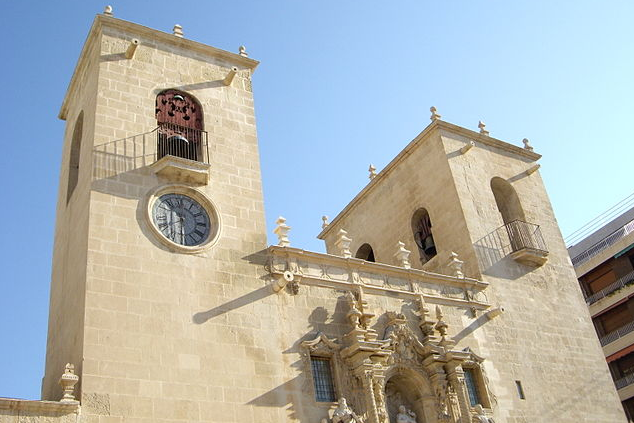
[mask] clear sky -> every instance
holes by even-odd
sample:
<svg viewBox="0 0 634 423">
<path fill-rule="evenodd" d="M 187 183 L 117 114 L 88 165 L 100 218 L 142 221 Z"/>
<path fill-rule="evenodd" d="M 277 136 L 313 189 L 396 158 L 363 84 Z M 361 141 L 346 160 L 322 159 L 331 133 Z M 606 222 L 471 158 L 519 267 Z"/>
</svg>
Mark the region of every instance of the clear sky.
<svg viewBox="0 0 634 423">
<path fill-rule="evenodd" d="M 271 234 L 276 217 L 283 214 L 292 228 L 290 235 L 293 246 L 323 252 L 322 242 L 316 239 L 323 213 L 334 217 L 367 182 L 367 166 L 372 163 L 380 170 L 429 123 L 429 107 L 435 105 L 444 120 L 475 130 L 481 118 L 494 137 L 519 145 L 526 136 L 541 155 L 541 172 L 564 235 L 568 234 L 633 191 L 629 172 L 632 149 L 631 123 L 634 110 L 634 1 L 610 1 L 407 0 L 395 1 L 261 1 L 127 1 L 113 2 L 115 16 L 170 33 L 175 22 L 183 25 L 185 37 L 235 52 L 244 43 L 251 57 L 261 61 L 253 79 L 268 230 Z M 62 138 L 65 123 L 57 119 L 59 107 L 94 15 L 103 11 L 105 1 L 4 1 L 0 17 L 4 63 L 0 70 L 5 102 L 0 118 L 5 135 L 0 156 L 3 219 L 0 228 L 3 277 L 0 295 L 0 397 L 39 398 L 46 340 L 50 270 Z"/>
</svg>

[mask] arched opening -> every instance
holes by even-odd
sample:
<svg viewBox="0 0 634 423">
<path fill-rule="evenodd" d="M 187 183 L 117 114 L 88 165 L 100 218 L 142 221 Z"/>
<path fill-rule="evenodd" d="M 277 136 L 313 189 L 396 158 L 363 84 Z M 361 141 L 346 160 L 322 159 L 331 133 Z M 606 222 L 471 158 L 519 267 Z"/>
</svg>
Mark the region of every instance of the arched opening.
<svg viewBox="0 0 634 423">
<path fill-rule="evenodd" d="M 516 220 L 525 221 L 525 216 L 515 189 L 505 180 L 495 176 L 491 181 L 491 187 L 496 203 L 498 209 L 505 225 Z"/>
<path fill-rule="evenodd" d="M 421 263 L 424 264 L 437 254 L 436 246 L 432 232 L 432 226 L 429 214 L 426 209 L 421 208 L 414 213 L 411 224 L 415 242 L 418 247 Z"/>
<path fill-rule="evenodd" d="M 157 94 L 155 112 L 158 126 L 157 133 L 157 159 L 170 155 L 197 161 L 202 161 L 202 150 L 203 110 L 197 99 L 187 93 L 173 89 L 169 89 Z"/>
<path fill-rule="evenodd" d="M 357 251 L 355 255 L 356 258 L 362 259 L 369 262 L 375 262 L 375 258 L 372 247 L 367 243 L 366 243 L 362 245 L 361 245 Z"/>
<path fill-rule="evenodd" d="M 436 411 L 435 397 L 432 393 L 428 382 L 422 375 L 418 374 L 411 370 L 404 369 L 388 378 L 385 387 L 385 399 L 387 411 L 390 423 L 425 423 L 428 421 L 435 421 L 433 416 Z"/>
<path fill-rule="evenodd" d="M 81 111 L 76 119 L 73 131 L 70 150 L 68 178 L 67 193 L 67 204 L 68 204 L 78 182 L 80 160 L 81 145 L 83 132 L 83 111 Z"/>
</svg>

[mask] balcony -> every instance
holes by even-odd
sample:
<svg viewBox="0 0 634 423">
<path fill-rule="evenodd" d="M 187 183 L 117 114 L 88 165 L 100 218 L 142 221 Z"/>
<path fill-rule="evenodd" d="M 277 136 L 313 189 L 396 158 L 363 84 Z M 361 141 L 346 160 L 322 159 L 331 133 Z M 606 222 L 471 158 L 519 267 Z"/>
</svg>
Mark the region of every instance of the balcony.
<svg viewBox="0 0 634 423">
<path fill-rule="evenodd" d="M 634 374 L 629 374 L 614 381 L 620 400 L 624 401 L 634 396 Z"/>
<path fill-rule="evenodd" d="M 486 269 L 490 267 L 507 256 L 509 256 L 518 262 L 529 266 L 536 267 L 543 265 L 547 261 L 548 251 L 539 226 L 534 224 L 518 220 L 514 220 L 494 230 L 474 243 L 480 266 Z"/>
<path fill-rule="evenodd" d="M 204 131 L 172 124 L 164 123 L 149 132 L 102 144 L 95 146 L 94 153 L 95 157 L 94 176 L 100 178 L 105 178 L 144 167 L 148 167 L 155 173 L 173 182 L 184 182 L 199 185 L 204 185 L 208 183 L 209 175 L 209 164 L 208 133 Z"/>
<path fill-rule="evenodd" d="M 622 277 L 615 282 L 611 284 L 599 291 L 591 295 L 586 298 L 586 302 L 589 306 L 597 302 L 602 299 L 615 294 L 619 290 L 628 286 L 634 284 L 634 271 L 633 271 Z"/>
<path fill-rule="evenodd" d="M 546 262 L 548 253 L 539 225 L 518 220 L 516 220 L 504 225 L 510 241 L 511 251 L 510 256 L 515 260 L 523 264 L 534 266 L 541 266 Z"/>
<path fill-rule="evenodd" d="M 576 268 L 583 264 L 618 242 L 634 231 L 634 220 L 632 220 L 593 245 L 583 252 L 577 255 L 571 259 L 574 267 Z"/>
<path fill-rule="evenodd" d="M 634 343 L 634 333 L 634 321 L 633 321 L 603 336 L 599 339 L 605 355 L 609 356 Z"/>
</svg>

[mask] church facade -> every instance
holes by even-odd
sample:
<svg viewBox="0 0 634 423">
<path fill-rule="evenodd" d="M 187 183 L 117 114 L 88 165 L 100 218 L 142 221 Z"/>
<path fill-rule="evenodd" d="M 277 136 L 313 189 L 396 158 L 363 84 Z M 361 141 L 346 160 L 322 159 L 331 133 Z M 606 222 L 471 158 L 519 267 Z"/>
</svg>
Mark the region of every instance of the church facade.
<svg viewBox="0 0 634 423">
<path fill-rule="evenodd" d="M 282 217 L 276 221 L 277 245 L 267 246 L 251 77 L 258 64 L 243 51 L 233 54 L 184 38 L 178 25 L 172 35 L 118 19 L 108 12 L 95 18 L 59 114 L 66 122 L 55 235 L 46 364 L 41 401 L 0 399 L 0 422 L 43 421 L 106 423 L 195 422 L 460 423 L 483 422 L 625 422 L 625 417 L 608 371 L 536 163 L 540 157 L 527 141 L 522 148 L 491 137 L 482 124 L 479 133 L 448 123 L 432 108 L 431 122 L 383 171 L 370 173 L 370 182 L 331 223 L 325 218 L 321 234 L 328 253 L 306 251 L 291 245 L 290 227 Z"/>
</svg>

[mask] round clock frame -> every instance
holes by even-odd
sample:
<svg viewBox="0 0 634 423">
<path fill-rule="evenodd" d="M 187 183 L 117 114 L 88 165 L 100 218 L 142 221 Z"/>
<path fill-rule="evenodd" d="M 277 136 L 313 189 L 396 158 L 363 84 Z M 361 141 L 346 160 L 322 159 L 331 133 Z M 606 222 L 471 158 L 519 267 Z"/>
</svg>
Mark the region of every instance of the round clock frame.
<svg viewBox="0 0 634 423">
<path fill-rule="evenodd" d="M 203 251 L 215 244 L 220 234 L 221 223 L 219 214 L 213 202 L 201 192 L 191 187 L 183 185 L 164 185 L 148 193 L 146 201 L 145 211 L 147 222 L 158 240 L 164 245 L 175 251 L 186 253 L 195 253 Z M 165 222 L 162 229 L 158 227 L 162 220 L 156 218 L 161 215 L 165 216 Z M 169 238 L 170 233 L 175 228 L 181 231 L 180 237 L 172 232 L 173 239 Z M 185 229 L 194 235 L 190 241 L 184 233 Z M 183 205 L 178 204 L 178 199 L 185 200 Z M 200 234 L 202 230 L 202 236 L 194 233 L 197 229 Z M 184 245 L 192 241 L 195 245 Z M 162 202 L 167 208 L 159 207 Z M 187 199 L 194 200 L 187 203 Z M 173 206 L 173 211 L 168 209 Z M 178 240 L 184 243 L 174 242 Z M 205 231 L 205 222 L 207 227 Z"/>
</svg>

